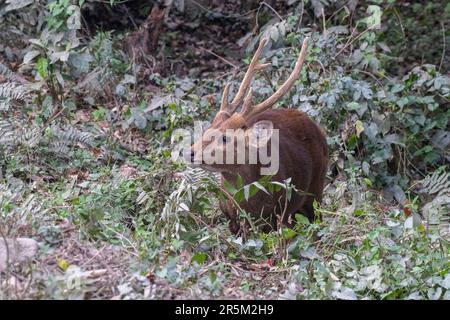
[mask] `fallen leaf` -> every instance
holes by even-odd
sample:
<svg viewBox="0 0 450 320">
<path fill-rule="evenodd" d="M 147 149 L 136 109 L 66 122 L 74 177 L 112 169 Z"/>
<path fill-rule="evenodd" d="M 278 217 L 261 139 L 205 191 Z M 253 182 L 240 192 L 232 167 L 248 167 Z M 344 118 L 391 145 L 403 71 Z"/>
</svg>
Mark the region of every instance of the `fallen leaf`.
<svg viewBox="0 0 450 320">
<path fill-rule="evenodd" d="M 120 174 L 125 178 L 130 178 L 136 175 L 138 171 L 137 169 L 131 166 L 125 164 L 120 167 Z"/>
<path fill-rule="evenodd" d="M 80 122 L 83 123 L 90 121 L 90 116 L 88 112 L 89 111 L 83 110 L 78 110 L 75 114 L 73 122 L 72 122 L 73 124 L 80 123 Z"/>
<path fill-rule="evenodd" d="M 410 217 L 411 216 L 411 212 L 409 208 L 405 207 L 403 209 L 404 214 L 406 217 Z"/>
<path fill-rule="evenodd" d="M 60 269 L 64 271 L 66 271 L 69 267 L 70 265 L 68 261 L 64 259 L 57 259 L 57 264 Z"/>
</svg>

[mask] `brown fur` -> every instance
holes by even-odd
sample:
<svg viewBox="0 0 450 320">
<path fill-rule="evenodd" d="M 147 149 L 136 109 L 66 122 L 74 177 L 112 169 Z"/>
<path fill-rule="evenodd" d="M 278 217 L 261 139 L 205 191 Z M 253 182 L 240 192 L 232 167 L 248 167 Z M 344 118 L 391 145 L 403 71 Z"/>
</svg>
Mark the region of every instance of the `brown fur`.
<svg viewBox="0 0 450 320">
<path fill-rule="evenodd" d="M 280 182 L 288 178 L 292 178 L 292 184 L 302 193 L 294 193 L 285 207 L 285 194 L 284 190 L 270 196 L 261 191 L 248 200 L 239 204 L 241 208 L 252 215 L 254 219 L 264 221 L 263 230 L 267 231 L 278 228 L 279 217 L 283 216 L 282 223 L 289 225 L 289 221 L 293 219 L 294 214 L 299 213 L 304 215 L 310 220 L 314 220 L 313 200 L 321 201 L 328 161 L 328 150 L 325 135 L 316 123 L 311 120 L 306 114 L 295 109 L 277 109 L 265 111 L 252 117 L 246 121 L 238 114 L 234 114 L 229 119 L 213 122 L 213 126 L 224 132 L 226 129 L 251 128 L 253 124 L 262 120 L 268 120 L 272 122 L 275 129 L 279 129 L 280 147 L 279 145 L 280 164 L 279 171 L 271 180 Z M 238 173 L 243 179 L 246 185 L 261 179 L 260 165 L 238 164 L 230 165 L 223 164 L 212 166 L 222 173 L 222 178 L 235 185 Z M 221 202 L 221 209 L 230 221 L 231 232 L 238 233 L 240 226 L 237 215 L 237 210 L 232 200 Z M 193 151 L 200 143 L 204 148 L 209 142 L 200 140 L 193 147 Z"/>
</svg>

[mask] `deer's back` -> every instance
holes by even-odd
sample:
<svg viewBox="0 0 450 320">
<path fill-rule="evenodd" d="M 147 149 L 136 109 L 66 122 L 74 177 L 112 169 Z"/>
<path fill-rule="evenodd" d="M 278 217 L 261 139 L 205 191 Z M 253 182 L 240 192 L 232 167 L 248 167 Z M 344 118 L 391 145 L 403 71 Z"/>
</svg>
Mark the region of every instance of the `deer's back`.
<svg viewBox="0 0 450 320">
<path fill-rule="evenodd" d="M 302 212 L 311 219 L 313 218 L 312 201 L 315 199 L 321 201 L 324 184 L 325 176 L 328 164 L 328 150 L 325 135 L 319 126 L 304 113 L 294 109 L 278 109 L 274 110 L 269 110 L 256 116 L 250 120 L 250 124 L 262 120 L 268 120 L 272 122 L 275 129 L 279 129 L 279 172 L 272 179 L 280 182 L 290 177 L 294 186 L 301 192 L 298 194 L 294 194 L 288 205 L 286 212 L 286 219 L 294 213 Z M 267 215 L 283 211 L 282 207 L 278 208 L 280 201 L 280 195 L 284 198 L 285 191 L 271 197 L 260 192 L 242 207 L 254 213 L 263 212 Z M 261 177 L 255 177 L 255 181 Z"/>
</svg>

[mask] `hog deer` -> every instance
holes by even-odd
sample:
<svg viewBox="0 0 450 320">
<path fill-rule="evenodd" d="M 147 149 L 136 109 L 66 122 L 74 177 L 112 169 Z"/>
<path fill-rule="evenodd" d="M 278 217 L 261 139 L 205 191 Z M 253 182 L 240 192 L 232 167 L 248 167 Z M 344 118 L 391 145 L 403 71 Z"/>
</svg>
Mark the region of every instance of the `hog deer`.
<svg viewBox="0 0 450 320">
<path fill-rule="evenodd" d="M 220 110 L 216 115 L 211 125 L 199 140 L 194 143 L 185 155 L 188 161 L 206 170 L 220 172 L 222 187 L 225 180 L 236 187 L 239 175 L 247 185 L 262 179 L 261 171 L 263 164 L 259 155 L 254 163 L 250 163 L 247 158 L 243 164 L 236 160 L 243 153 L 248 153 L 251 148 L 257 149 L 267 147 L 272 154 L 275 150 L 270 143 L 275 137 L 274 133 L 278 132 L 278 171 L 271 175 L 271 180 L 281 182 L 289 178 L 297 191 L 286 202 L 286 189 L 270 194 L 261 191 L 239 204 L 239 207 L 256 219 L 261 219 L 267 223 L 261 229 L 266 232 L 283 224 L 290 225 L 296 212 L 305 215 L 310 221 L 314 219 L 313 200 L 321 201 L 328 162 L 328 151 L 325 135 L 316 123 L 311 120 L 306 114 L 295 109 L 269 109 L 290 90 L 299 75 L 306 56 L 308 39 L 305 38 L 293 71 L 283 85 L 265 101 L 255 105 L 252 101 L 252 89 L 250 83 L 255 73 L 271 64 L 261 64 L 258 60 L 266 43 L 265 39 L 261 40 L 235 97 L 230 103 L 228 98 L 230 85 L 224 87 Z M 237 205 L 232 198 L 220 202 L 221 209 L 230 222 L 230 230 L 235 234 L 239 232 L 241 227 Z M 251 140 L 246 133 L 243 139 L 244 149 L 238 147 L 239 141 L 230 132 L 256 132 L 257 140 Z M 206 163 L 204 155 L 205 150 L 212 151 L 212 155 L 221 155 L 221 159 L 232 159 L 232 161 Z M 212 130 L 220 134 L 211 135 Z M 241 105 L 241 112 L 236 111 Z M 228 148 L 230 144 L 233 148 Z"/>
</svg>

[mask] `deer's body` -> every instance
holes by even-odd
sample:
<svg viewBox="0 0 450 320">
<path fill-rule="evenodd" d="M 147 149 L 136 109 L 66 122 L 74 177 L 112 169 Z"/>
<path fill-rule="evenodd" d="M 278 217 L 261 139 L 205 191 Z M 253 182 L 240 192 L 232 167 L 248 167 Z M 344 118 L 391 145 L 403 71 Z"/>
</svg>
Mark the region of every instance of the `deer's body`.
<svg viewBox="0 0 450 320">
<path fill-rule="evenodd" d="M 277 217 L 283 216 L 282 223 L 287 224 L 289 219 L 294 219 L 293 214 L 300 213 L 304 215 L 310 220 L 314 219 L 313 200 L 321 201 L 324 182 L 328 164 L 328 150 L 325 136 L 320 128 L 306 114 L 295 109 L 278 109 L 274 110 L 268 110 L 249 119 L 248 123 L 250 127 L 255 123 L 264 120 L 270 120 L 273 124 L 275 129 L 279 129 L 279 158 L 280 166 L 278 172 L 271 180 L 281 182 L 291 177 L 292 184 L 298 189 L 300 193 L 294 193 L 289 201 L 285 202 L 285 189 L 275 194 L 269 195 L 261 191 L 247 201 L 241 202 L 240 207 L 251 214 L 255 220 L 262 218 L 269 224 L 262 229 L 269 230 L 268 226 L 277 227 Z M 261 179 L 260 170 L 260 164 L 241 166 L 235 174 L 229 172 L 222 172 L 222 178 L 235 185 L 238 173 L 247 185 Z M 221 203 L 221 209 L 230 220 L 230 228 L 234 233 L 239 230 L 236 207 L 231 200 Z"/>
<path fill-rule="evenodd" d="M 231 199 L 221 202 L 221 209 L 230 220 L 230 231 L 237 233 L 240 228 L 238 213 L 238 206 L 264 225 L 263 230 L 267 231 L 282 224 L 288 224 L 295 213 L 300 213 L 312 220 L 314 216 L 313 200 L 321 201 L 328 160 L 328 154 L 325 136 L 319 127 L 306 114 L 294 109 L 270 109 L 292 86 L 299 75 L 306 56 L 307 40 L 305 39 L 298 59 L 292 73 L 283 85 L 268 99 L 256 105 L 252 101 L 252 90 L 249 85 L 256 71 L 266 68 L 270 64 L 259 64 L 258 59 L 267 40 L 262 40 L 252 60 L 236 95 L 232 102 L 228 103 L 229 85 L 225 86 L 220 110 L 213 121 L 211 128 L 204 133 L 201 139 L 194 143 L 186 157 L 193 163 L 200 158 L 199 166 L 207 170 L 222 172 L 222 178 L 235 185 L 239 175 L 246 185 L 260 180 L 262 172 L 261 167 L 268 164 L 262 160 L 263 155 L 259 152 L 256 163 L 249 160 L 244 163 L 239 162 L 238 157 L 241 153 L 250 154 L 250 150 L 266 151 L 274 155 L 274 150 L 279 151 L 277 160 L 277 171 L 272 175 L 271 180 L 281 182 L 291 177 L 291 183 L 298 192 L 292 192 L 291 198 L 287 202 L 285 189 L 270 195 L 261 191 L 247 200 L 237 204 Z M 212 162 L 204 159 L 216 159 L 217 154 L 222 155 L 224 160 L 227 155 L 231 155 L 232 163 L 216 161 Z M 228 148 L 232 142 L 235 147 L 233 151 Z M 278 148 L 274 149 L 277 144 L 271 143 L 278 140 Z M 239 131 L 246 133 L 243 139 Z M 205 155 L 205 150 L 213 151 L 209 154 Z M 240 113 L 235 111 L 242 105 Z M 230 140 L 229 131 L 233 132 Z"/>
</svg>

